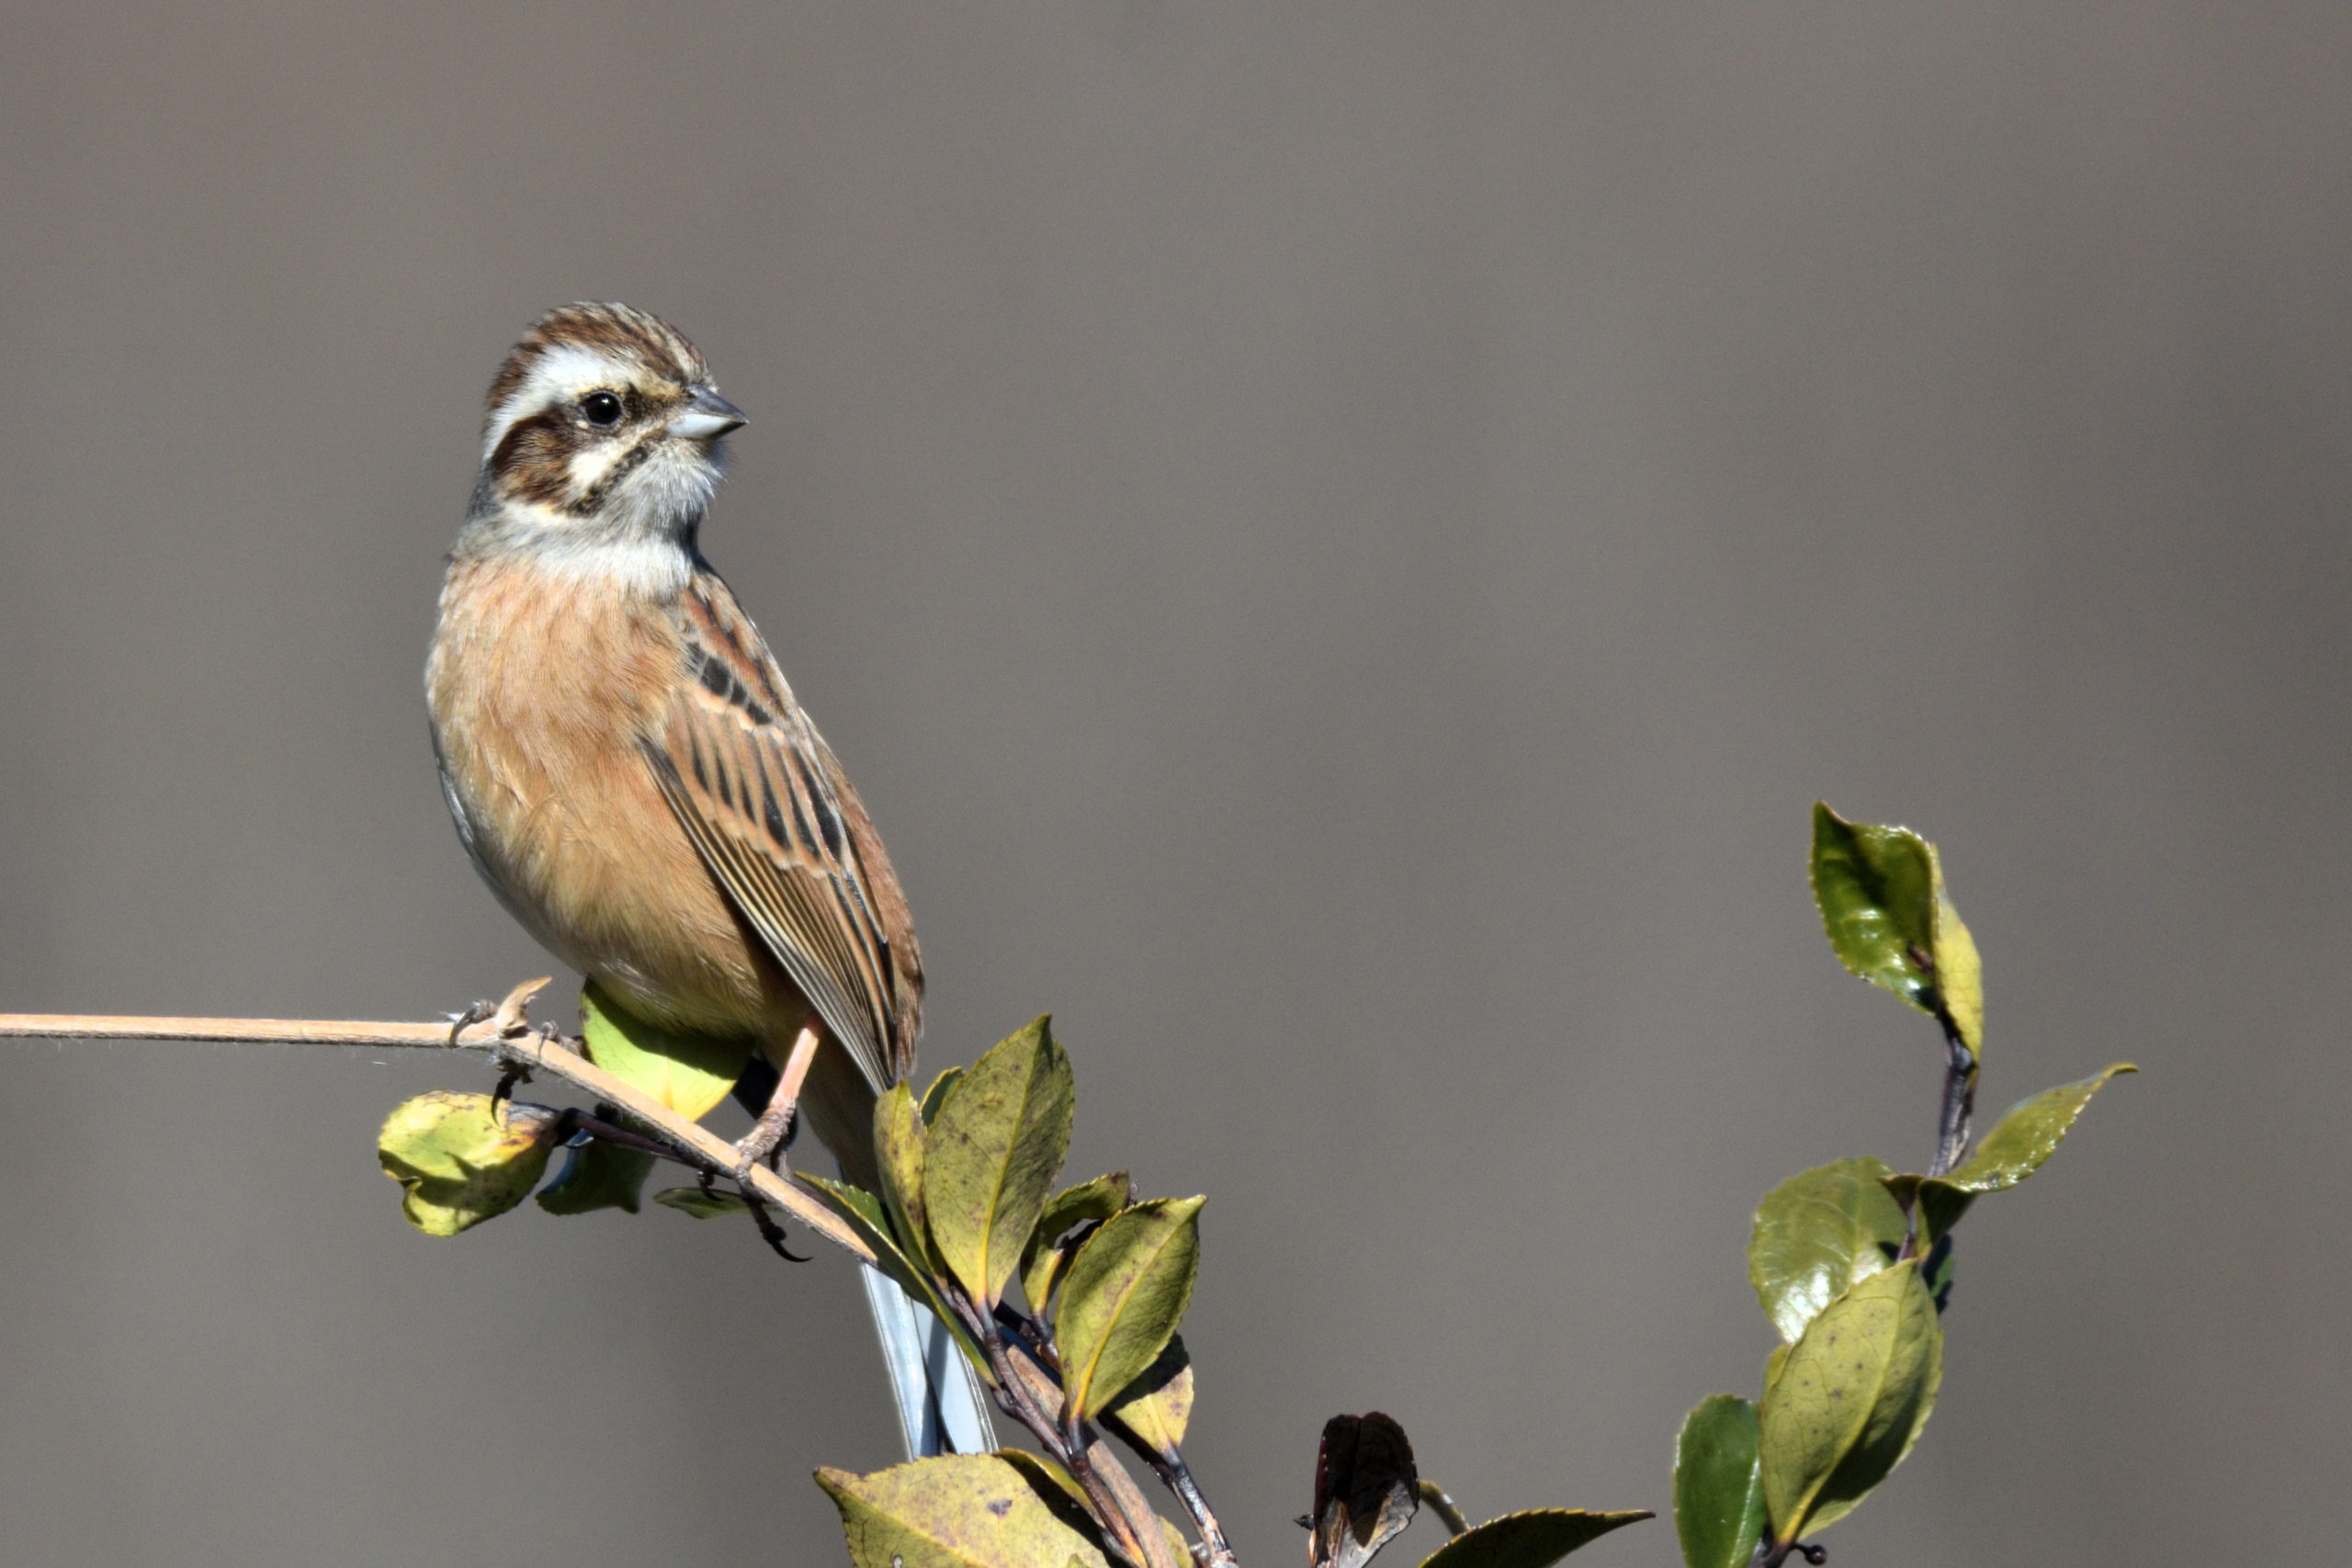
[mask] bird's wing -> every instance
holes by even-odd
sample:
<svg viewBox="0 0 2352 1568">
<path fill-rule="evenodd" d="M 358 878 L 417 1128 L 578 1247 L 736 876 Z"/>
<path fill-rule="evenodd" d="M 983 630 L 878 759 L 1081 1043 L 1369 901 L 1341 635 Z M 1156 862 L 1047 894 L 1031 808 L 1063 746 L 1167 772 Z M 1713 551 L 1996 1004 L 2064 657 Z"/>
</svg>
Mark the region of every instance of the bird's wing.
<svg viewBox="0 0 2352 1568">
<path fill-rule="evenodd" d="M 699 571 L 681 601 L 684 666 L 657 734 L 645 741 L 645 753 L 667 801 L 714 876 L 878 1092 L 911 1071 L 921 974 L 903 897 L 865 812 L 829 750 L 801 710 L 749 618 L 716 576 Z"/>
</svg>

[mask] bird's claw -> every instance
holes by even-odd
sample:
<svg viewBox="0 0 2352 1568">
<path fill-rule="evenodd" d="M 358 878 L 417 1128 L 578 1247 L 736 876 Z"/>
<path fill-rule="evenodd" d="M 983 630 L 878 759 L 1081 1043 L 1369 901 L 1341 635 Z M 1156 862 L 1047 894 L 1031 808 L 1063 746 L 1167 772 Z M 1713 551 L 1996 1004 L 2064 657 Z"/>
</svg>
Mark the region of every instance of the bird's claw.
<svg viewBox="0 0 2352 1568">
<path fill-rule="evenodd" d="M 477 1000 L 458 1011 L 446 1015 L 451 1026 L 447 1039 L 448 1047 L 456 1048 L 460 1035 L 468 1029 L 494 1016 L 498 1004 L 485 998 Z"/>
<path fill-rule="evenodd" d="M 551 981 L 549 977 L 540 977 L 514 987 L 500 1002 L 478 1001 L 453 1017 L 449 1043 L 454 1047 L 466 1029 L 486 1021 L 492 1024 L 495 1039 L 503 1044 L 534 1031 L 526 1012 L 532 998 Z M 494 1119 L 517 1085 L 530 1080 L 529 1064 L 502 1050 L 503 1071 L 491 1097 L 490 1112 Z M 556 1032 L 552 1025 L 542 1025 L 537 1030 L 542 1052 L 555 1042 Z"/>
</svg>

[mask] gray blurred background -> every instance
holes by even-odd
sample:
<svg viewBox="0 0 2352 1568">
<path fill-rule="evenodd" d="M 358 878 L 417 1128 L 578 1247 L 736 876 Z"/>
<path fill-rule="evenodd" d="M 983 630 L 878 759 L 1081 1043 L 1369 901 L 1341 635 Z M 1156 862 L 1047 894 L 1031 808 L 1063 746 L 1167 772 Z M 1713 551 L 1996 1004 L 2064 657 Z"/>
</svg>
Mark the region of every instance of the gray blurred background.
<svg viewBox="0 0 2352 1568">
<path fill-rule="evenodd" d="M 1323 1417 L 1385 1408 L 1475 1516 L 1540 1505 L 1666 1507 L 1674 1427 L 1712 1390 L 1752 1390 L 1770 1337 L 1743 1276 L 1751 1206 L 1781 1176 L 1848 1153 L 1926 1159 L 1939 1064 L 1932 1027 L 1837 969 L 1802 879 L 1810 802 L 1930 832 L 1989 964 L 1987 1106 L 2135 1057 L 2040 1180 L 1977 1211 L 1962 1235 L 1944 1397 L 1919 1453 L 1828 1545 L 1845 1565 L 2328 1562 L 2352 1534 L 2346 1314 L 2346 631 L 2352 14 L 2340 6 L 466 6 L 399 4 L 9 6 L 0 22 L 0 1009 L 420 1018 L 501 990 L 544 962 L 474 881 L 434 787 L 418 681 L 440 566 L 473 476 L 480 393 L 507 344 L 549 303 L 621 297 L 678 322 L 753 418 L 705 537 L 874 807 L 911 892 L 934 983 L 927 1070 L 1054 1009 L 1080 1070 L 1077 1176 L 1126 1163 L 1152 1192 L 1207 1191 L 1195 1463 L 1250 1564 L 1293 1562 Z M 371 1153 L 379 1120 L 407 1094 L 490 1081 L 464 1060 L 192 1046 L 0 1044 L 0 1558 L 23 1566 L 838 1562 L 839 1530 L 809 1470 L 894 1460 L 879 1367 L 840 1259 L 787 1269 L 732 1227 L 529 1211 L 452 1242 L 410 1234 Z M 1675 1562 L 1664 1521 L 1595 1546 L 1593 1564 Z"/>
</svg>

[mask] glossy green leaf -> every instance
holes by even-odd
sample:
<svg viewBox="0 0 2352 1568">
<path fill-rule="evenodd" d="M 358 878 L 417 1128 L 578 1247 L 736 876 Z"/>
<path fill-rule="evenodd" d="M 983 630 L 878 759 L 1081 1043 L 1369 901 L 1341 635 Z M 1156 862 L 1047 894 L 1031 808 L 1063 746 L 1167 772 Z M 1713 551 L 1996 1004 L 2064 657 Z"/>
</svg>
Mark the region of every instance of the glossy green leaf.
<svg viewBox="0 0 2352 1568">
<path fill-rule="evenodd" d="M 1042 1316 L 1046 1313 L 1053 1286 L 1067 1260 L 1053 1245 L 1075 1227 L 1089 1221 L 1102 1222 L 1134 1201 L 1133 1185 L 1125 1171 L 1106 1174 L 1066 1189 L 1047 1201 L 1025 1247 L 1019 1265 L 1025 1297 L 1032 1310 Z"/>
<path fill-rule="evenodd" d="M 878 1098 L 874 1111 L 874 1140 L 883 1189 L 881 1196 L 906 1254 L 929 1267 L 935 1264 L 924 1206 L 926 1130 L 910 1085 L 900 1082 Z"/>
<path fill-rule="evenodd" d="M 722 1039 L 668 1031 L 631 1015 L 593 981 L 583 987 L 580 1001 L 583 1040 L 590 1060 L 678 1113 L 697 1121 L 728 1097 L 749 1060 L 755 1043 L 748 1039 Z"/>
<path fill-rule="evenodd" d="M 506 1102 L 493 1117 L 488 1095 L 435 1090 L 397 1106 L 379 1131 L 379 1159 L 387 1175 L 403 1187 L 402 1213 L 420 1232 L 435 1236 L 451 1236 L 517 1206 L 541 1179 L 552 1150 L 557 1113 L 543 1107 Z"/>
<path fill-rule="evenodd" d="M 632 1214 L 639 1212 L 642 1189 L 657 1160 L 650 1154 L 594 1139 L 568 1152 L 566 1166 L 556 1179 L 536 1194 L 536 1201 L 549 1214 L 572 1215 L 605 1209 L 618 1209 Z"/>
<path fill-rule="evenodd" d="M 1042 1018 L 986 1053 L 956 1086 L 929 1131 L 923 1189 L 932 1235 L 939 1257 L 985 1314 L 1000 1300 L 1035 1229 L 1068 1146 L 1074 1109 L 1074 1085 L 1067 1055 L 1052 1036 L 1049 1018 Z"/>
<path fill-rule="evenodd" d="M 1820 802 L 1815 806 L 1811 878 L 1815 900 L 1833 950 L 1852 974 L 1892 991 L 1914 1005 L 1930 1010 L 1925 998 L 1932 983 L 1923 961 L 1933 958 L 1935 869 L 1926 840 L 1908 829 L 1850 822 Z"/>
<path fill-rule="evenodd" d="M 1088 1568 L 1106 1568 L 1106 1559 L 1082 1510 L 1041 1473 L 1042 1462 L 1023 1466 L 994 1454 L 933 1457 L 863 1476 L 826 1467 L 816 1477 L 839 1509 L 854 1568 L 1037 1568 L 1041 1564 L 1080 1563 Z"/>
<path fill-rule="evenodd" d="M 941 1109 L 964 1076 L 966 1070 L 958 1066 L 952 1066 L 940 1072 L 924 1094 L 922 1104 L 922 1113 L 926 1125 L 935 1122 Z"/>
<path fill-rule="evenodd" d="M 1704 1400 L 1689 1414 L 1678 1439 L 1674 1480 L 1674 1511 L 1679 1540 L 1687 1568 L 1747 1568 L 1768 1526 L 1759 1454 L 1760 1427 L 1756 1406 L 1745 1399 L 1721 1393 Z"/>
<path fill-rule="evenodd" d="M 1148 1367 L 1103 1408 L 1104 1418 L 1121 1420 L 1143 1441 L 1164 1459 L 1175 1453 L 1181 1445 L 1189 1422 L 1194 1396 L 1194 1372 L 1180 1334 L 1175 1335 Z"/>
<path fill-rule="evenodd" d="M 1832 949 L 1850 972 L 1897 995 L 1924 1012 L 1947 1014 L 1973 1053 L 1982 1051 L 1983 1007 L 1981 962 L 1973 939 L 1945 891 L 1937 851 L 1924 838 L 1907 829 L 1852 822 L 1816 802 L 1810 880 Z"/>
<path fill-rule="evenodd" d="M 1762 1306 L 1784 1341 L 1795 1342 L 1817 1313 L 1856 1282 L 1888 1267 L 1909 1230 L 1901 1206 L 1883 1183 L 1893 1173 L 1883 1162 L 1865 1156 L 1834 1162 L 1789 1179 L 1767 1195 L 1758 1210 L 1748 1254 L 1750 1278 Z"/>
<path fill-rule="evenodd" d="M 1655 1517 L 1647 1510 L 1606 1513 L 1552 1509 L 1517 1513 L 1492 1519 L 1453 1538 L 1423 1561 L 1420 1568 L 1545 1568 L 1594 1540 L 1624 1526 Z"/>
<path fill-rule="evenodd" d="M 1916 1440 L 1931 1409 L 1940 1375 L 1941 1336 L 1935 1306 L 1914 1262 L 1906 1262 L 1861 1280 L 1823 1311 L 1792 1348 L 1760 1410 L 1763 1486 L 1775 1540 L 1785 1542 L 1841 1518 L 1893 1471 Z"/>
<path fill-rule="evenodd" d="M 1198 1216 L 1204 1197 L 1153 1200 L 1127 1208 L 1102 1224 L 1076 1253 L 1061 1290 L 1056 1322 L 1069 1408 L 1090 1419 L 1151 1365 L 1173 1336 L 1189 1302 L 1198 1268 Z"/>
<path fill-rule="evenodd" d="M 1973 1153 L 1943 1180 L 1951 1188 L 1969 1194 L 2003 1190 L 2026 1179 L 2050 1156 L 2094 1095 L 2112 1077 L 2139 1071 L 2134 1064 L 2119 1063 L 2086 1079 L 2041 1092 L 2010 1109 L 1979 1144 Z"/>
<path fill-rule="evenodd" d="M 985 1383 L 995 1384 L 995 1377 L 957 1318 L 946 1305 L 929 1270 L 913 1264 L 900 1248 L 882 1199 L 847 1182 L 831 1180 L 797 1171 L 795 1178 L 845 1223 L 876 1256 L 875 1266 L 944 1323 Z"/>
<path fill-rule="evenodd" d="M 662 1190 L 653 1195 L 653 1201 L 701 1220 L 748 1213 L 749 1205 L 739 1193 L 695 1186 L 685 1186 Z"/>
</svg>

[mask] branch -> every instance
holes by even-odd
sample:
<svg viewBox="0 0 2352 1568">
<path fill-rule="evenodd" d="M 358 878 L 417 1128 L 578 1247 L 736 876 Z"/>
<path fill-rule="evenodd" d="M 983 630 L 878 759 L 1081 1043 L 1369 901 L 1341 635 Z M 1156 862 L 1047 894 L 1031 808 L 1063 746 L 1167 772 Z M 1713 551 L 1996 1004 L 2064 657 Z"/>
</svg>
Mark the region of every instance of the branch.
<svg viewBox="0 0 2352 1568">
<path fill-rule="evenodd" d="M 686 1156 L 686 1163 L 709 1166 L 731 1175 L 739 1161 L 734 1145 L 593 1064 L 571 1042 L 555 1034 L 527 1031 L 518 1021 L 529 997 L 547 983 L 543 980 L 515 988 L 492 1019 L 453 1031 L 447 1024 L 336 1021 L 28 1014 L 0 1014 L 0 1038 L 96 1039 L 264 1043 L 485 1052 L 501 1067 L 547 1073 L 607 1103 Z M 755 1167 L 743 1180 L 752 1192 L 860 1260 L 871 1264 L 875 1256 L 842 1222 L 798 1184 L 763 1167 Z"/>
<path fill-rule="evenodd" d="M 1946 1175 L 1958 1165 L 1965 1155 L 1972 1130 L 1973 1097 L 1978 1068 L 1974 1054 L 1965 1043 L 1956 1021 L 1939 1004 L 1935 1015 L 1944 1035 L 1947 1054 L 1945 1080 L 1939 1111 L 1938 1149 L 1928 1174 L 1936 1177 Z"/>
</svg>

